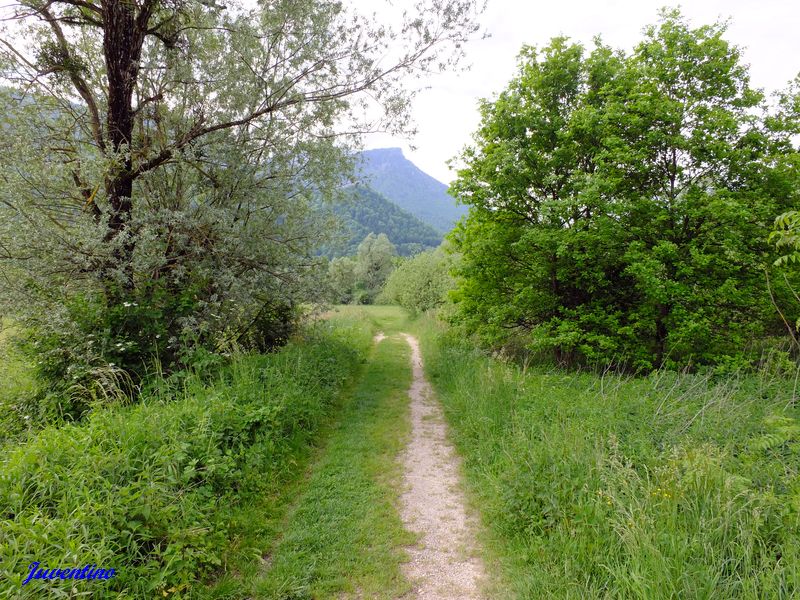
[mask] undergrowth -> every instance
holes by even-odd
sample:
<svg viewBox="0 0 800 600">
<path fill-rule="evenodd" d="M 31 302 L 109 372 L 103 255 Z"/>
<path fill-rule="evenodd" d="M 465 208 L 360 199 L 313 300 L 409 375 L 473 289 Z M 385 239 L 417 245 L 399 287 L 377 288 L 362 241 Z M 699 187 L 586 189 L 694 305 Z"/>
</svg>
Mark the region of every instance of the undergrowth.
<svg viewBox="0 0 800 600">
<path fill-rule="evenodd" d="M 358 369 L 369 345 L 371 330 L 367 325 L 339 321 L 338 325 L 320 324 L 276 354 L 241 356 L 209 383 L 193 376 L 184 379 L 177 399 L 173 389 L 163 394 L 157 386 L 137 406 L 114 406 L 92 413 L 83 423 L 46 427 L 24 443 L 0 455 L 0 597 L 78 596 L 126 598 L 193 597 L 208 582 L 236 566 L 227 563 L 232 545 L 236 545 L 234 516 L 249 503 L 280 492 L 280 484 L 297 476 L 299 454 L 303 453 L 336 403 L 337 396 Z M 21 587 L 31 562 L 54 568 L 81 567 L 88 564 L 117 569 L 117 577 L 108 581 L 33 581 Z M 258 557 L 259 549 L 253 548 L 249 554 Z"/>
<path fill-rule="evenodd" d="M 10 322 L 0 319 L 0 447 L 11 441 L 21 439 L 27 432 L 37 428 L 37 422 L 30 408 L 37 391 L 37 387 L 33 368 L 9 342 L 14 330 Z"/>
</svg>

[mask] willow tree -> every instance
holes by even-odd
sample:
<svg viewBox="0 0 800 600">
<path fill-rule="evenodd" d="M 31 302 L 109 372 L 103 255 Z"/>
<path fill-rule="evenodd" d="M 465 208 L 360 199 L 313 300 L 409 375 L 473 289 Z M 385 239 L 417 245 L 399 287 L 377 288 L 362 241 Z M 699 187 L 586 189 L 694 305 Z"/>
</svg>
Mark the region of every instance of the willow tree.
<svg viewBox="0 0 800 600">
<path fill-rule="evenodd" d="M 455 66 L 461 55 L 461 46 L 475 32 L 473 0 L 424 1 L 392 27 L 358 14 L 333 0 L 262 0 L 254 9 L 202 0 L 24 0 L 8 8 L 0 41 L 0 77 L 3 81 L 0 162 L 0 250 L 6 306 L 48 328 L 63 331 L 70 322 L 80 341 L 88 328 L 109 327 L 114 331 L 104 342 L 139 361 L 145 351 L 174 356 L 188 338 L 198 340 L 225 329 L 237 337 L 277 306 L 295 302 L 308 289 L 306 273 L 317 265 L 313 253 L 325 228 L 309 212 L 311 195 L 333 196 L 348 170 L 351 152 L 363 131 L 409 129 L 410 78 Z"/>
</svg>

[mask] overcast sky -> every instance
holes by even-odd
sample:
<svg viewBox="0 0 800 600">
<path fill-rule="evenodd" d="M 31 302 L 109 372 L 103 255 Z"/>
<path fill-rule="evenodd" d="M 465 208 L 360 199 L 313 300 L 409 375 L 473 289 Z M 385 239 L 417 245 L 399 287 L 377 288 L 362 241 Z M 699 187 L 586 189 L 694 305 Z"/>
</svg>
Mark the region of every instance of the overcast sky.
<svg viewBox="0 0 800 600">
<path fill-rule="evenodd" d="M 471 44 L 467 49 L 467 63 L 472 66 L 468 72 L 440 75 L 430 81 L 431 89 L 421 92 L 413 111 L 419 132 L 412 144 L 418 148 L 412 152 L 407 141 L 374 134 L 365 142 L 368 148 L 401 146 L 405 155 L 425 171 L 447 184 L 454 176 L 446 165 L 469 141 L 479 122 L 477 107 L 478 99 L 491 97 L 504 88 L 515 72 L 517 54 L 523 44 L 542 46 L 553 36 L 564 35 L 590 46 L 594 36 L 599 34 L 611 47 L 629 49 L 639 41 L 644 27 L 657 21 L 659 8 L 666 5 L 664 0 L 490 0 L 480 22 L 491 37 Z M 751 67 L 752 84 L 769 92 L 783 87 L 800 72 L 800 2 L 784 0 L 694 0 L 682 6 L 683 13 L 697 26 L 723 19 L 732 19 L 726 39 L 743 48 L 744 59 Z M 412 4 L 414 0 L 394 0 L 393 4 Z"/>
</svg>

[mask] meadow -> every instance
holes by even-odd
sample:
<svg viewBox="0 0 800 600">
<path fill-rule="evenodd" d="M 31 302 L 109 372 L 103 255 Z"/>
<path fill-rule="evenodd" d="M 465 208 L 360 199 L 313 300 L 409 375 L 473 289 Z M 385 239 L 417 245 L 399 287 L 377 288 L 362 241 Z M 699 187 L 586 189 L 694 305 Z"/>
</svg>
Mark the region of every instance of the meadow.
<svg viewBox="0 0 800 600">
<path fill-rule="evenodd" d="M 484 355 L 465 339 L 427 321 L 420 325 L 430 378 L 444 407 L 455 444 L 465 459 L 464 470 L 474 506 L 485 524 L 485 544 L 499 572 L 491 598 L 790 598 L 800 591 L 800 422 L 795 379 L 774 366 L 756 374 L 696 375 L 662 371 L 636 378 L 606 373 L 584 373 L 519 367 Z"/>
<path fill-rule="evenodd" d="M 426 315 L 412 321 L 397 307 L 341 307 L 306 327 L 289 345 L 274 354 L 239 354 L 212 376 L 188 372 L 153 385 L 137 405 L 100 405 L 81 421 L 21 431 L 13 418 L 4 424 L 5 447 L 0 452 L 0 546 L 4 596 L 26 598 L 41 594 L 41 582 L 19 585 L 30 562 L 82 567 L 84 563 L 118 567 L 121 575 L 104 588 L 90 580 L 50 589 L 65 593 L 120 598 L 341 598 L 353 593 L 391 599 L 411 589 L 399 570 L 414 539 L 397 520 L 398 456 L 407 436 L 408 351 L 398 340 L 371 345 L 373 332 L 411 330 L 422 338 L 427 374 L 445 411 L 451 437 L 460 454 L 471 508 L 480 519 L 490 598 L 790 598 L 800 590 L 800 417 L 796 380 L 780 357 L 757 372 L 687 374 L 661 370 L 645 376 L 526 367 L 485 354 L 471 339 Z M 30 368 L 18 354 L 2 368 L 17 377 L 4 380 L 2 406 L 33 393 Z"/>
</svg>

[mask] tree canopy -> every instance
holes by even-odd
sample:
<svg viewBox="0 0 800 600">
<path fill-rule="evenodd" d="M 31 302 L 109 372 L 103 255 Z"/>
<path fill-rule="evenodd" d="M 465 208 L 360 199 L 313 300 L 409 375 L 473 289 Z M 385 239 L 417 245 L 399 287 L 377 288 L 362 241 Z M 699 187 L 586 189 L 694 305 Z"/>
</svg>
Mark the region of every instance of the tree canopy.
<svg viewBox="0 0 800 600">
<path fill-rule="evenodd" d="M 426 71 L 451 68 L 460 58 L 462 44 L 475 32 L 473 0 L 425 1 L 393 26 L 379 24 L 331 0 L 282 0 L 258 3 L 255 8 L 197 0 L 22 0 L 13 5 L 11 23 L 0 35 L 0 78 L 11 86 L 0 91 L 2 105 L 0 155 L 0 265 L 4 311 L 13 311 L 45 340 L 51 333 L 61 362 L 65 345 L 94 364 L 140 365 L 155 353 L 168 365 L 191 345 L 244 339 L 265 313 L 287 315 L 282 308 L 313 297 L 318 288 L 313 277 L 321 260 L 314 253 L 324 239 L 327 225 L 310 211 L 314 198 L 334 199 L 349 171 L 361 132 L 373 130 L 407 131 L 413 78 Z M 107 332 L 91 349 L 87 332 Z"/>
<path fill-rule="evenodd" d="M 789 129 L 768 113 L 763 93 L 751 87 L 739 50 L 724 39 L 724 24 L 692 28 L 677 11 L 666 11 L 631 53 L 615 51 L 598 40 L 592 50 L 558 37 L 542 50 L 527 46 L 521 53 L 518 74 L 496 100 L 482 102 L 482 123 L 471 146 L 461 156 L 464 166 L 451 190 L 471 206 L 469 217 L 451 236 L 462 255 L 458 292 L 459 319 L 492 343 L 505 343 L 516 336 L 529 350 L 550 353 L 561 363 L 610 362 L 633 369 L 712 362 L 740 354 L 748 342 L 779 327 L 764 280 L 771 248 L 766 235 L 775 216 L 796 204 L 797 172 L 777 167 L 796 155 Z"/>
</svg>

